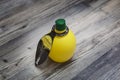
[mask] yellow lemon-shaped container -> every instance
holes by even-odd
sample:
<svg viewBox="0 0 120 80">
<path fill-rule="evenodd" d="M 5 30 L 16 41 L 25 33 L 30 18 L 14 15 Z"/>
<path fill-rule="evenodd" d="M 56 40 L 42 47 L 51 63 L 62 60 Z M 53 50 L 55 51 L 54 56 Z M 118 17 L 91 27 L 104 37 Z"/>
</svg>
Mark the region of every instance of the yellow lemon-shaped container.
<svg viewBox="0 0 120 80">
<path fill-rule="evenodd" d="M 35 65 L 38 65 L 43 63 L 47 58 L 49 55 L 49 59 L 50 57 L 53 61 L 58 62 L 65 62 L 72 58 L 73 55 L 76 47 L 76 40 L 74 35 L 72 31 L 67 27 L 64 19 L 59 19 L 54 22 L 56 23 L 53 27 L 50 33 L 47 34 L 41 38 L 38 44 L 37 50 L 36 52 Z"/>
</svg>

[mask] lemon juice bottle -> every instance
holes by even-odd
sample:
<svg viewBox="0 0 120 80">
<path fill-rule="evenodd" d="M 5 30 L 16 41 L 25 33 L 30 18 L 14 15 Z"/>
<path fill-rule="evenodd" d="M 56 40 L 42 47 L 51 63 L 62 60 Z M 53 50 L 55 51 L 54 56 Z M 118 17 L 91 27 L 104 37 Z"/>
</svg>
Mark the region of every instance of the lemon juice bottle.
<svg viewBox="0 0 120 80">
<path fill-rule="evenodd" d="M 47 58 L 48 57 L 53 60 L 53 61 L 58 62 L 60 63 L 65 62 L 72 58 L 73 55 L 76 47 L 76 40 L 74 35 L 72 31 L 68 28 L 64 19 L 58 19 L 55 21 L 55 25 L 53 25 L 51 32 L 43 36 L 40 40 L 37 47 L 35 60 L 35 64 L 36 66 L 42 64 Z"/>
</svg>

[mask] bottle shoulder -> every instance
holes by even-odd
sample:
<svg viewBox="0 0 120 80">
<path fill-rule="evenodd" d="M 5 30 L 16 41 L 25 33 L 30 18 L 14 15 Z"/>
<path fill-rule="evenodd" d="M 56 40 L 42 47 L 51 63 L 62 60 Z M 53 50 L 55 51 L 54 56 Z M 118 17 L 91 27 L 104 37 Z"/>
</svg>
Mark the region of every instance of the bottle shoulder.
<svg viewBox="0 0 120 80">
<path fill-rule="evenodd" d="M 63 38 L 70 39 L 74 39 L 75 37 L 74 32 L 73 34 L 72 30 L 69 29 L 68 33 L 66 35 L 62 36 L 55 36 L 55 40 L 57 38 L 58 39 Z"/>
</svg>

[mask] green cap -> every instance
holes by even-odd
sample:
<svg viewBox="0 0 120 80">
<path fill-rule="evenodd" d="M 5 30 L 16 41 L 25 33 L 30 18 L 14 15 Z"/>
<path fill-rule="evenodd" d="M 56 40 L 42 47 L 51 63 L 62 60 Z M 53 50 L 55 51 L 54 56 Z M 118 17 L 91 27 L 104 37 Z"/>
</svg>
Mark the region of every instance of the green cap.
<svg viewBox="0 0 120 80">
<path fill-rule="evenodd" d="M 56 30 L 61 31 L 65 30 L 66 28 L 66 24 L 64 19 L 58 19 L 55 21 L 56 25 Z"/>
</svg>

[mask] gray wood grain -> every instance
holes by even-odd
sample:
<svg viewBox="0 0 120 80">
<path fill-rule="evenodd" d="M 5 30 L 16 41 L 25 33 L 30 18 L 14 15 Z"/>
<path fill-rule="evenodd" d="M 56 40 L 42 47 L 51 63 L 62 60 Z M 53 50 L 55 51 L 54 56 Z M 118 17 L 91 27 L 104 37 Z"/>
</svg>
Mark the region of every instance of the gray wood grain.
<svg viewBox="0 0 120 80">
<path fill-rule="evenodd" d="M 105 53 L 105 54 L 95 61 L 90 65 L 82 71 L 81 72 L 77 74 L 78 75 L 71 80 L 108 80 L 106 79 L 111 80 L 119 80 L 120 78 L 120 77 L 117 77 L 117 73 L 118 75 L 119 73 L 120 64 L 119 66 L 120 62 L 120 42 L 118 45 L 112 48 L 112 49 Z M 102 77 L 103 76 L 105 77 Z"/>
<path fill-rule="evenodd" d="M 38 22 L 42 20 L 41 19 L 39 19 L 41 14 L 29 13 L 31 15 L 35 15 L 34 17 L 30 18 L 30 24 L 24 23 L 24 19 L 21 19 L 22 23 L 16 24 L 20 26 L 24 25 L 35 27 L 34 29 L 28 32 L 1 46 L 0 47 L 0 79 L 5 80 L 63 80 L 78 79 L 80 74 L 80 78 L 84 80 L 88 79 L 94 80 L 98 78 L 98 79 L 102 80 L 111 78 L 112 79 L 119 79 L 119 71 L 117 71 L 114 75 L 110 77 L 112 71 L 115 72 L 116 70 L 115 68 L 119 69 L 119 53 L 115 53 L 114 50 L 115 45 L 119 44 L 120 42 L 120 15 L 119 0 L 106 0 L 102 1 L 100 0 L 91 2 L 91 0 L 87 2 L 86 1 L 81 3 L 80 3 L 76 0 L 75 5 L 70 6 L 66 6 L 63 10 L 57 11 L 57 13 L 53 14 L 50 16 L 44 17 L 48 20 L 43 20 L 44 21 L 48 23 L 44 23 Z M 62 64 L 53 62 L 48 57 L 48 59 L 45 64 L 45 65 L 40 66 L 40 68 L 36 68 L 34 65 L 34 60 L 37 44 L 39 40 L 45 33 L 49 32 L 52 27 L 52 26 L 57 18 L 65 18 L 69 27 L 75 34 L 77 41 L 77 46 L 75 54 L 71 60 L 67 62 Z M 41 6 L 37 5 L 38 3 L 33 6 L 30 6 L 37 9 Z M 46 14 L 52 11 L 52 9 L 49 10 L 42 13 L 42 14 Z M 55 7 L 56 5 L 55 4 L 53 9 L 57 9 Z M 26 9 L 25 12 L 26 12 L 30 9 Z M 88 78 L 84 77 L 88 75 Z M 13 30 L 15 28 L 13 25 Z M 16 17 L 13 16 L 13 18 L 16 18 Z M 11 24 L 12 26 L 11 22 L 8 24 Z M 0 2 L 3 3 L 4 1 Z M 42 26 L 40 27 L 37 26 Z"/>
<path fill-rule="evenodd" d="M 107 72 L 105 73 L 107 74 L 105 74 L 99 78 L 97 79 L 100 80 L 107 80 L 105 79 L 114 80 L 119 80 L 120 78 L 120 64 L 118 63 L 119 64 L 115 65 L 112 69 Z"/>
<path fill-rule="evenodd" d="M 38 22 L 44 24 L 44 22 L 45 22 L 49 21 L 49 17 L 50 15 L 54 15 L 54 12 L 56 15 L 58 11 L 59 13 L 59 10 L 63 9 L 68 6 L 71 6 L 80 2 L 84 0 L 60 0 L 62 1 L 56 0 L 40 0 L 39 2 L 35 1 L 35 2 L 31 0 L 30 1 L 26 0 L 11 0 L 9 3 L 9 1 L 6 3 L 0 6 L 3 7 L 0 9 L 5 9 L 5 10 L 1 12 L 1 16 L 4 17 L 4 16 L 8 18 L 4 19 L 1 18 L 0 25 L 1 29 L 0 27 L 0 45 L 2 45 L 7 42 L 23 34 L 24 33 L 29 31 L 35 28 L 36 27 L 40 27 L 38 26 L 34 26 L 33 28 L 33 24 L 34 24 Z M 9 11 L 9 8 L 13 8 L 11 9 L 10 10 L 12 11 Z M 10 7 L 9 6 L 9 5 L 14 5 Z M 19 10 L 20 7 L 21 10 Z M 23 11 L 22 9 L 23 6 Z M 5 6 L 6 5 L 8 6 Z M 18 8 L 17 7 L 18 5 Z M 32 7 L 29 7 L 30 6 Z M 14 8 L 16 9 L 13 9 Z"/>
</svg>

